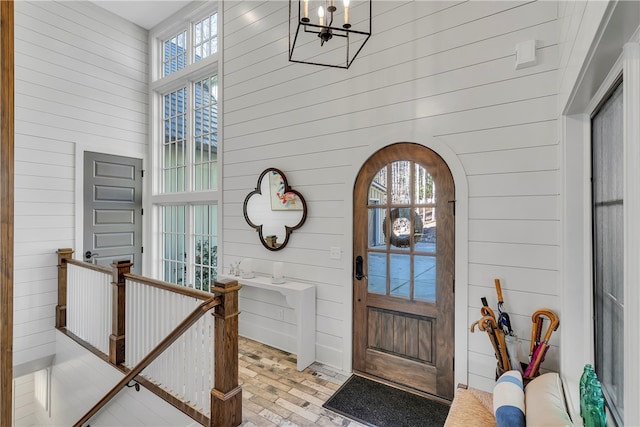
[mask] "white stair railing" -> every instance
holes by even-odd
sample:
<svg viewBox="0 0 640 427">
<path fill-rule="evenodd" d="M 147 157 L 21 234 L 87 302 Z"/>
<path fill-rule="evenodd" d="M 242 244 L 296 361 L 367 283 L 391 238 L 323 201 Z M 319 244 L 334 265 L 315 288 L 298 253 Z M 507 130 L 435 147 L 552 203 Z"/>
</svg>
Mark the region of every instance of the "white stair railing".
<svg viewBox="0 0 640 427">
<path fill-rule="evenodd" d="M 195 297 L 191 289 L 176 287 L 166 290 L 166 284 L 160 285 L 147 280 L 138 280 L 126 275 L 126 286 L 125 365 L 132 368 L 143 358 L 207 297 L 212 295 L 202 292 L 197 292 Z M 209 314 L 204 316 L 199 320 L 161 355 L 142 372 L 143 376 L 206 415 L 210 416 L 210 394 L 214 384 L 214 370 L 213 316 Z M 175 288 L 184 289 L 185 293 L 177 293 Z"/>
<path fill-rule="evenodd" d="M 116 386 L 93 407 L 77 425 L 82 425 L 109 402 L 130 380 L 135 379 L 154 393 L 172 404 L 199 423 L 206 426 L 235 427 L 242 423 L 242 389 L 238 382 L 238 292 L 240 288 L 236 280 L 226 279 L 216 281 L 211 293 L 175 285 L 129 273 L 133 263 L 126 261 L 113 262 L 111 269 L 72 259 L 73 248 L 60 248 L 58 252 L 58 299 L 55 312 L 56 328 L 95 353 L 102 353 L 107 362 L 125 369 L 129 367 L 125 382 Z"/>
<path fill-rule="evenodd" d="M 104 353 L 109 355 L 109 335 L 111 330 L 112 308 L 112 269 L 89 264 L 82 266 L 69 263 L 67 281 L 67 330 Z"/>
</svg>

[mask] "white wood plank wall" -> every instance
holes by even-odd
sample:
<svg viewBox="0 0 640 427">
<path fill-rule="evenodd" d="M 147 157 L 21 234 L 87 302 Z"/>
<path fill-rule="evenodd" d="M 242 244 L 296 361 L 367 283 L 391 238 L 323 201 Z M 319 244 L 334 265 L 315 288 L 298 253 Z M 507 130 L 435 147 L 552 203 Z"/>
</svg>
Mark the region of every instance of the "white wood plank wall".
<svg viewBox="0 0 640 427">
<path fill-rule="evenodd" d="M 456 322 L 468 323 L 479 318 L 480 297 L 486 296 L 495 308 L 494 276 L 502 280 L 506 305 L 527 352 L 532 312 L 543 306 L 559 311 L 560 243 L 559 154 L 557 128 L 558 62 L 558 3 L 546 1 L 486 1 L 478 2 L 374 1 L 373 35 L 348 71 L 287 62 L 288 2 L 275 1 L 224 2 L 224 264 L 246 257 L 253 258 L 257 272 L 270 275 L 273 261 L 285 261 L 286 276 L 317 284 L 317 360 L 341 369 L 350 370 L 351 330 L 352 191 L 356 173 L 369 156 L 388 144 L 404 141 L 427 144 L 435 140 L 456 154 L 465 171 L 469 192 L 468 313 L 457 313 Z M 243 199 L 255 187 L 258 174 L 267 167 L 281 168 L 292 186 L 304 194 L 310 211 L 304 227 L 294 232 L 286 249 L 278 252 L 265 251 L 241 215 Z M 495 360 L 487 338 L 476 333 L 468 336 L 468 385 L 492 388 Z M 242 315 L 263 328 L 273 323 L 276 310 L 243 289 Z M 538 65 L 515 71 L 515 43 L 536 39 Z M 554 336 L 545 366 L 557 369 L 558 343 Z M 329 247 L 342 247 L 342 259 L 329 259 Z"/>
<path fill-rule="evenodd" d="M 85 149 L 106 152 L 121 151 L 146 153 L 147 123 L 147 31 L 117 17 L 87 1 L 18 1 L 15 7 L 15 90 L 16 119 L 15 212 L 15 314 L 14 362 L 17 366 L 55 353 L 54 314 L 57 295 L 56 248 L 73 247 L 75 236 L 75 214 L 75 155 Z"/>
<path fill-rule="evenodd" d="M 603 18 L 610 2 L 603 2 L 595 0 L 566 0 L 558 2 L 560 59 L 559 66 L 559 108 L 564 108 L 567 104 L 583 66 L 586 60 Z"/>
<path fill-rule="evenodd" d="M 35 413 L 37 409 L 36 406 L 38 404 L 34 396 L 34 374 L 32 373 L 14 379 L 13 384 L 13 425 L 17 427 L 24 427 L 37 425 Z"/>
</svg>

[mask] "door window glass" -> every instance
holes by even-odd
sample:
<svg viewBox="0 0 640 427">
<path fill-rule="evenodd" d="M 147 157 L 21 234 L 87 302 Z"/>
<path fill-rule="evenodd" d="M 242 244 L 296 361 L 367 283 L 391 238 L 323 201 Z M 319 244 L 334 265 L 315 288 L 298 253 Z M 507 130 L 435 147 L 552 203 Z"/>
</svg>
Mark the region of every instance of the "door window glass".
<svg viewBox="0 0 640 427">
<path fill-rule="evenodd" d="M 369 252 L 368 257 L 368 291 L 371 293 L 386 294 L 387 292 L 386 288 L 387 278 L 386 274 L 387 268 L 387 260 L 385 252 Z"/>
<path fill-rule="evenodd" d="M 436 222 L 435 213 L 436 189 L 432 177 L 424 166 L 408 161 L 403 160 L 392 162 L 381 168 L 374 177 L 369 187 L 368 213 L 369 292 L 383 294 L 411 300 L 417 299 L 435 302 L 436 266 L 435 262 L 436 244 Z"/>
<path fill-rule="evenodd" d="M 409 255 L 399 254 L 391 254 L 390 275 L 390 295 L 406 298 L 410 298 L 411 286 L 411 260 Z"/>
<path fill-rule="evenodd" d="M 434 301 L 436 298 L 436 256 L 416 256 L 414 265 L 415 265 L 413 276 L 414 284 L 414 298 L 419 300 Z"/>
</svg>

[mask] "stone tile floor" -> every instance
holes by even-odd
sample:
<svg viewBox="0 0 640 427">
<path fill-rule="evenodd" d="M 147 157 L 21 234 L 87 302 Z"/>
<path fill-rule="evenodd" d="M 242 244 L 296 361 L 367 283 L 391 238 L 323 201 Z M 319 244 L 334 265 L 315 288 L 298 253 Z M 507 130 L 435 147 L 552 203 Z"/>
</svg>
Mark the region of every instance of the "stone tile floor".
<svg viewBox="0 0 640 427">
<path fill-rule="evenodd" d="M 323 408 L 322 404 L 349 378 L 320 364 L 315 363 L 300 373 L 296 368 L 296 356 L 288 353 L 245 338 L 239 338 L 239 379 L 243 389 L 243 421 L 241 425 L 245 427 L 298 426 L 323 426 L 364 427 L 364 425 Z"/>
</svg>

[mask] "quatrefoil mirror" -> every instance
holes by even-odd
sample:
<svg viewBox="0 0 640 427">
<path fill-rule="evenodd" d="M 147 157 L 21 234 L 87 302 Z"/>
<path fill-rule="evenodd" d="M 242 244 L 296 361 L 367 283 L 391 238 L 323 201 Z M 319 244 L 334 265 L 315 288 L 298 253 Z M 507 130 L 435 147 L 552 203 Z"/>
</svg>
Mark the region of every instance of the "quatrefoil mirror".
<svg viewBox="0 0 640 427">
<path fill-rule="evenodd" d="M 256 188 L 245 199 L 243 209 L 245 221 L 258 232 L 260 241 L 267 250 L 276 251 L 284 248 L 288 242 L 292 231 L 301 227 L 306 220 L 307 212 L 306 203 L 302 195 L 290 187 L 283 172 L 275 168 L 267 168 L 258 178 Z"/>
</svg>

